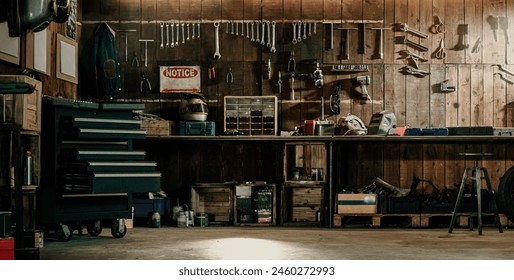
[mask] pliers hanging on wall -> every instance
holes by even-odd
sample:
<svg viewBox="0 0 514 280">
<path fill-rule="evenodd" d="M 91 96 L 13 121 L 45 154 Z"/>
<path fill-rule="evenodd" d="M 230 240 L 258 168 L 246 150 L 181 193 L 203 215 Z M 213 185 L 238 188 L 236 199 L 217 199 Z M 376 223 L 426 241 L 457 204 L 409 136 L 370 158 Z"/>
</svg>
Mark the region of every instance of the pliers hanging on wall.
<svg viewBox="0 0 514 280">
<path fill-rule="evenodd" d="M 294 72 L 296 68 L 296 62 L 294 56 L 294 51 L 291 51 L 290 60 L 289 58 L 288 66 L 287 68 L 288 72 Z"/>
<path fill-rule="evenodd" d="M 226 83 L 228 84 L 232 84 L 233 82 L 233 74 L 231 70 L 231 67 L 229 67 L 228 70 L 226 77 Z"/>
<path fill-rule="evenodd" d="M 139 61 L 137 55 L 137 53 L 134 53 L 131 63 L 131 66 L 134 67 L 135 67 L 139 68 L 140 66 Z"/>
<path fill-rule="evenodd" d="M 150 81 L 148 79 L 145 71 L 142 71 L 141 74 L 140 87 L 139 89 L 141 94 L 144 95 L 148 94 L 151 92 L 152 88 Z"/>
</svg>

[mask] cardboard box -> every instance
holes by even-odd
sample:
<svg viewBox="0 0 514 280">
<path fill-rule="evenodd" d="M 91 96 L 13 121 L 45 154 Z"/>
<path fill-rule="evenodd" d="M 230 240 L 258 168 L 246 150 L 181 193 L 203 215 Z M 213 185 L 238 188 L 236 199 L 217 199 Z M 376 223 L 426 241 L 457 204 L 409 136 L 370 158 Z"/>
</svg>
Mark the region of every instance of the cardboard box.
<svg viewBox="0 0 514 280">
<path fill-rule="evenodd" d="M 44 246 L 44 231 L 42 230 L 26 230 L 28 231 L 24 231 L 24 243 L 26 248 L 43 248 Z"/>
<path fill-rule="evenodd" d="M 337 212 L 340 214 L 377 214 L 377 198 L 376 194 L 337 194 Z"/>
<path fill-rule="evenodd" d="M 3 122 L 3 109 L 5 105 L 5 122 L 12 122 L 20 125 L 22 130 L 40 132 L 41 124 L 41 113 L 42 91 L 42 83 L 39 81 L 24 75 L 0 75 L 0 83 L 15 83 L 13 82 L 27 83 L 33 85 L 35 88 L 34 92 L 30 94 L 5 94 L 5 104 L 4 104 L 1 98 L 1 108 L 2 114 L 0 114 L 1 121 Z"/>
<path fill-rule="evenodd" d="M 134 226 L 134 207 L 132 207 L 132 214 L 130 219 L 125 219 L 125 224 L 127 229 L 132 229 Z"/>
</svg>

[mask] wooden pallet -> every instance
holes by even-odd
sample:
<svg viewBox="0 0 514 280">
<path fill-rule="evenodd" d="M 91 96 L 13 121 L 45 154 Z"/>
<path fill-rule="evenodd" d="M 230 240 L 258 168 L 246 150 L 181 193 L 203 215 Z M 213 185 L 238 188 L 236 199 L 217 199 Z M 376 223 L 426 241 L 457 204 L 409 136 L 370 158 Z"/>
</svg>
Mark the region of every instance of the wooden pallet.
<svg viewBox="0 0 514 280">
<path fill-rule="evenodd" d="M 364 221 L 368 220 L 367 224 L 374 228 L 377 228 L 385 225 L 385 220 L 393 218 L 404 220 L 412 227 L 421 227 L 420 214 L 333 214 L 333 227 L 342 227 L 350 224 L 347 224 L 348 220 L 355 219 L 359 219 Z"/>
<path fill-rule="evenodd" d="M 449 226 L 452 217 L 452 213 L 423 213 L 419 214 L 333 214 L 333 227 L 338 228 L 345 226 L 344 219 L 349 217 L 367 219 L 369 220 L 368 224 L 372 227 L 380 227 L 384 225 L 384 220 L 387 218 L 404 218 L 410 222 L 411 227 L 416 228 L 425 228 L 434 227 L 438 219 L 442 226 Z M 457 227 L 468 227 L 468 217 L 462 215 L 458 216 Z M 503 227 L 512 227 L 514 224 L 503 214 L 499 214 L 500 220 Z M 487 223 L 486 226 L 490 226 Z"/>
</svg>

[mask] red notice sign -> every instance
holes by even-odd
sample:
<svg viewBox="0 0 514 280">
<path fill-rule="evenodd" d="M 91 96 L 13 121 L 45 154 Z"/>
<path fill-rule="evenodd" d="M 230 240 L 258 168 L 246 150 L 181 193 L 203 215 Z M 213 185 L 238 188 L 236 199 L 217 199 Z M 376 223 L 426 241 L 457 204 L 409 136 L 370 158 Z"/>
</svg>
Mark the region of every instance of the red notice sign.
<svg viewBox="0 0 514 280">
<path fill-rule="evenodd" d="M 200 74 L 200 66 L 160 66 L 160 93 L 174 93 L 193 92 L 197 93 L 200 92 L 201 83 Z"/>
</svg>

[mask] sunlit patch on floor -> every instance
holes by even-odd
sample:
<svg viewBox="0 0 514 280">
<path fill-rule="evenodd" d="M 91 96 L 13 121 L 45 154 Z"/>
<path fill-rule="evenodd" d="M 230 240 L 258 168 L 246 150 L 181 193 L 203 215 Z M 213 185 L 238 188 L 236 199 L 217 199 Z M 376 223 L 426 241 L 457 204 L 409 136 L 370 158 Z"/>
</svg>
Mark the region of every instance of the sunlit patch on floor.
<svg viewBox="0 0 514 280">
<path fill-rule="evenodd" d="M 281 259 L 290 258 L 290 252 L 293 248 L 286 243 L 271 240 L 251 238 L 225 238 L 221 239 L 215 239 L 196 242 L 198 247 L 205 248 L 205 257 L 209 259 L 230 259 L 234 260 L 239 259 L 243 260 L 252 259 Z"/>
</svg>

